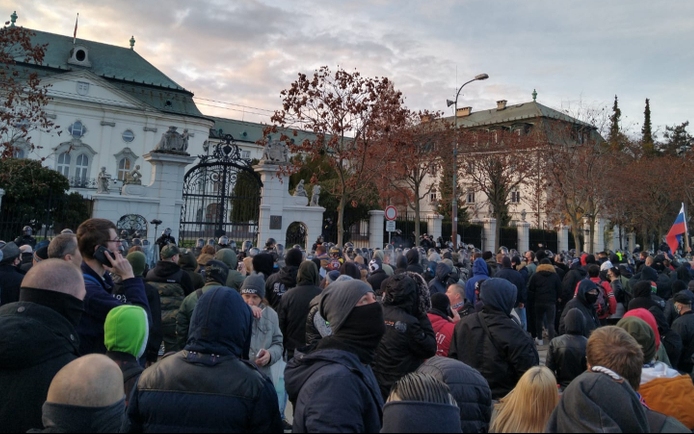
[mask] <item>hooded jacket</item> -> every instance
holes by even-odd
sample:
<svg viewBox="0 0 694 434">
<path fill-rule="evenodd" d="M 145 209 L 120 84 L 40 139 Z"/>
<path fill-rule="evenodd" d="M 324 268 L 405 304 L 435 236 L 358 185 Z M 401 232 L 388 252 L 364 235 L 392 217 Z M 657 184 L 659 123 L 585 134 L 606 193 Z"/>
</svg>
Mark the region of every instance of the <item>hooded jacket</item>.
<svg viewBox="0 0 694 434">
<path fill-rule="evenodd" d="M 384 400 L 386 399 L 393 384 L 403 376 L 416 370 L 419 365 L 426 359 L 435 355 L 437 350 L 436 336 L 431 323 L 426 313 L 431 307 L 428 288 L 422 276 L 413 272 L 406 272 L 386 279 L 382 284 L 383 294 L 382 302 L 386 331 L 378 346 L 372 366 Z"/>
<path fill-rule="evenodd" d="M 418 433 L 427 432 L 432 430 L 432 414 L 436 414 L 436 420 L 435 425 L 437 433 L 461 433 L 459 418 L 460 411 L 456 405 L 417 401 L 393 401 L 385 404 L 383 411 L 383 426 L 380 433 Z"/>
<path fill-rule="evenodd" d="M 433 279 L 428 284 L 430 295 L 432 295 L 435 293 L 441 293 L 445 294 L 447 290 L 447 286 L 449 285 L 449 276 L 453 270 L 450 266 L 443 262 L 441 262 L 436 265 L 435 275 Z"/>
<path fill-rule="evenodd" d="M 190 294 L 182 302 L 176 314 L 176 330 L 177 344 L 179 348 L 183 348 L 188 340 L 190 323 L 193 315 L 194 310 L 198 302 L 199 298 L 198 293 L 203 294 L 212 289 L 223 286 L 221 283 L 213 281 L 209 281 L 206 285 Z"/>
<path fill-rule="evenodd" d="M 42 426 L 42 405 L 46 399 L 48 389 L 54 375 L 67 364 L 79 357 L 79 340 L 74 326 L 63 316 L 53 309 L 36 303 L 22 301 L 0 306 L 0 384 L 0 428 L 6 432 L 25 432 L 30 429 Z"/>
<path fill-rule="evenodd" d="M 297 286 L 287 291 L 281 298 L 278 313 L 280 329 L 284 337 L 284 347 L 287 352 L 287 360 L 293 357 L 295 349 L 306 345 L 306 321 L 310 308 L 310 304 L 312 299 L 321 294 L 321 290 L 318 286 L 319 282 L 319 274 L 316 265 L 311 261 L 304 261 L 300 266 L 297 275 Z"/>
<path fill-rule="evenodd" d="M 280 301 L 283 296 L 289 289 L 294 288 L 297 284 L 298 267 L 288 265 L 283 267 L 276 273 L 269 276 L 266 280 L 265 289 L 266 287 L 266 298 L 273 309 L 279 309 Z"/>
<path fill-rule="evenodd" d="M 502 262 L 502 265 L 496 273 L 495 277 L 500 278 L 507 280 L 516 286 L 518 291 L 517 296 L 517 303 L 526 303 L 528 296 L 527 292 L 526 281 L 522 274 L 518 271 L 509 266 L 509 267 L 504 266 Z"/>
<path fill-rule="evenodd" d="M 165 358 L 145 371 L 141 376 L 133 392 L 128 410 L 128 432 L 188 432 L 199 431 L 252 432 L 281 432 L 282 428 L 276 392 L 269 378 L 260 373 L 253 364 L 242 359 L 247 357 L 251 339 L 252 317 L 250 309 L 235 290 L 225 287 L 209 289 L 199 300 L 192 318 L 189 337 L 184 350 Z"/>
<path fill-rule="evenodd" d="M 460 426 L 462 432 L 471 433 L 487 432 L 492 412 L 492 393 L 486 380 L 478 371 L 458 360 L 446 357 L 437 356 L 427 360 L 418 368 L 417 372 L 430 375 L 448 385 L 452 394 L 456 400 L 459 410 Z"/>
<path fill-rule="evenodd" d="M 556 272 L 555 268 L 550 264 L 540 264 L 530 279 L 528 285 L 528 297 L 530 301 L 537 305 L 541 304 L 546 305 L 556 304 L 561 294 L 561 280 Z"/>
<path fill-rule="evenodd" d="M 430 321 L 436 337 L 437 347 L 436 355 L 438 356 L 447 357 L 449 351 L 455 325 L 449 318 L 445 312 L 441 312 L 440 310 L 432 308 L 427 315 Z"/>
<path fill-rule="evenodd" d="M 546 360 L 546 366 L 554 373 L 558 383 L 562 388 L 566 388 L 572 380 L 587 369 L 586 354 L 587 338 L 584 336 L 585 332 L 585 319 L 582 313 L 578 309 L 574 308 L 565 316 L 565 324 L 566 334 L 553 338 L 549 345 Z"/>
<path fill-rule="evenodd" d="M 237 270 L 238 263 L 236 251 L 226 248 L 216 252 L 213 258 L 224 262 L 228 266 L 229 270 L 225 286 L 233 288 L 239 291 L 244 280 L 244 276 Z"/>
<path fill-rule="evenodd" d="M 252 334 L 249 353 L 249 360 L 255 363 L 259 350 L 264 349 L 270 353 L 270 361 L 264 366 L 258 366 L 258 369 L 267 376 L 271 377 L 271 366 L 282 359 L 283 351 L 283 337 L 280 328 L 277 314 L 272 308 L 261 303 L 259 306 L 262 310 L 262 314 L 260 318 L 253 318 Z"/>
<path fill-rule="evenodd" d="M 123 375 L 125 396 L 127 406 L 131 391 L 144 368 L 139 365 L 138 360 L 145 352 L 148 340 L 148 328 L 146 312 L 140 306 L 124 305 L 111 310 L 107 316 L 104 326 L 105 334 L 105 344 L 107 351 L 106 355 L 119 366 Z"/>
<path fill-rule="evenodd" d="M 569 301 L 565 306 L 562 312 L 559 323 L 559 334 L 564 334 L 566 331 L 565 317 L 572 308 L 576 308 L 583 314 L 585 321 L 585 325 L 584 336 L 587 338 L 593 330 L 599 327 L 600 325 L 596 314 L 594 305 L 590 304 L 586 301 L 586 293 L 594 288 L 597 289 L 597 285 L 589 280 L 583 279 L 578 286 L 576 296 Z"/>
<path fill-rule="evenodd" d="M 694 364 L 691 359 L 694 354 L 694 311 L 691 310 L 679 316 L 672 324 L 672 329 L 682 337 L 683 348 L 677 368 L 679 370 L 686 373 L 691 373 L 694 366 Z"/>
<path fill-rule="evenodd" d="M 647 281 L 641 281 L 632 286 L 634 298 L 628 303 L 628 310 L 631 310 L 639 308 L 643 308 L 647 310 L 654 306 L 660 308 L 662 312 L 665 307 L 665 302 L 656 295 L 652 293 L 652 289 L 650 285 L 646 285 L 642 283 Z"/>
<path fill-rule="evenodd" d="M 285 385 L 290 401 L 295 403 L 294 409 L 293 432 L 378 432 L 381 428 L 383 400 L 378 385 L 370 366 L 362 364 L 356 354 L 338 349 L 321 349 L 305 354 L 298 353 L 287 364 L 285 371 Z M 325 415 L 330 415 L 330 423 L 324 423 Z"/>
<path fill-rule="evenodd" d="M 196 271 L 198 267 L 195 254 L 192 250 L 187 250 L 186 253 L 181 253 L 179 259 L 178 263 L 181 267 L 188 275 L 190 277 L 193 290 L 200 288 L 204 285 L 204 280 L 201 274 L 197 273 Z"/>
<path fill-rule="evenodd" d="M 607 374 L 587 371 L 578 377 L 566 388 L 557 406 L 552 413 L 544 432 L 554 433 L 577 432 L 629 432 L 640 433 L 649 432 L 649 427 L 645 411 L 636 394 L 624 379 L 615 380 Z"/>
<path fill-rule="evenodd" d="M 158 261 L 156 267 L 150 271 L 147 275 L 146 283 L 150 285 L 156 289 L 160 297 L 161 329 L 166 352 L 173 351 L 179 351 L 182 347 L 177 343 L 176 332 L 176 318 L 180 307 L 186 296 L 193 292 L 193 286 L 189 276 L 179 265 L 170 261 Z"/>
<path fill-rule="evenodd" d="M 576 288 L 579 282 L 587 278 L 588 274 L 586 270 L 578 265 L 574 266 L 572 265 L 569 272 L 567 273 L 562 281 L 562 287 L 560 296 L 561 300 L 560 305 L 562 306 L 566 305 L 567 302 L 573 298 Z"/>
<path fill-rule="evenodd" d="M 490 278 L 487 265 L 485 261 L 481 258 L 477 258 L 473 263 L 472 271 L 474 275 L 466 282 L 465 289 L 465 293 L 466 299 L 470 304 L 474 305 L 478 301 L 475 296 L 475 286 L 477 283 Z"/>
<path fill-rule="evenodd" d="M 510 316 L 511 311 L 516 301 L 516 287 L 505 279 L 492 278 L 482 282 L 480 296 L 484 304 L 481 311 L 464 317 L 456 324 L 450 350 L 449 357 L 455 358 L 478 370 L 488 382 L 494 399 L 500 399 L 513 389 L 520 378 L 529 368 L 539 363 L 539 356 L 532 340 Z"/>
<path fill-rule="evenodd" d="M 407 260 L 407 264 L 406 271 L 414 272 L 419 274 L 423 274 L 424 270 L 420 262 L 420 256 L 418 248 L 411 248 L 406 252 L 405 256 Z"/>
</svg>

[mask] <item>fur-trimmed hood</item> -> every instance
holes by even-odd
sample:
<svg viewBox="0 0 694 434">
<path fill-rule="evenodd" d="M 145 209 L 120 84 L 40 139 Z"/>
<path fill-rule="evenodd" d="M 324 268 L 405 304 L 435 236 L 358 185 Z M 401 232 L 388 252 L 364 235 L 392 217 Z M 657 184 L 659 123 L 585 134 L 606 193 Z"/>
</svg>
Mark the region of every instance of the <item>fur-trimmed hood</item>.
<svg viewBox="0 0 694 434">
<path fill-rule="evenodd" d="M 537 272 L 547 272 L 556 273 L 556 270 L 553 265 L 549 264 L 541 264 L 537 266 L 536 271 Z"/>
<path fill-rule="evenodd" d="M 419 274 L 414 272 L 406 272 L 390 277 L 383 281 L 381 288 L 383 292 L 382 304 L 387 305 L 391 305 L 399 307 L 416 317 L 426 314 L 431 308 L 431 303 L 430 296 L 427 284 L 423 277 Z"/>
</svg>

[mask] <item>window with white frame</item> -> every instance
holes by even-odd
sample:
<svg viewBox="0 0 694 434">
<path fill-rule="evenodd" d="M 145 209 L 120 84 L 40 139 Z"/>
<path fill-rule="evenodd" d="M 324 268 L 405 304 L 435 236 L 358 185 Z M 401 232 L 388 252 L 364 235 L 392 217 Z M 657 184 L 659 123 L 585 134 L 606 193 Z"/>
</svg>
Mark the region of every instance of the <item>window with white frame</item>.
<svg viewBox="0 0 694 434">
<path fill-rule="evenodd" d="M 89 158 L 86 154 L 81 154 L 76 158 L 75 167 L 75 179 L 81 184 L 85 184 L 87 180 L 88 176 L 89 162 Z"/>
<path fill-rule="evenodd" d="M 71 155 L 65 152 L 58 155 L 57 161 L 56 170 L 64 176 L 69 178 L 70 174 L 70 169 Z"/>
<path fill-rule="evenodd" d="M 516 204 L 520 203 L 520 200 L 521 196 L 520 191 L 516 190 L 515 190 L 511 192 L 510 202 Z"/>
<path fill-rule="evenodd" d="M 429 195 L 430 201 L 430 203 L 436 203 L 437 201 L 437 190 L 433 188 Z"/>
<path fill-rule="evenodd" d="M 126 157 L 122 157 L 118 163 L 118 168 L 117 179 L 123 181 L 127 178 L 126 177 L 130 172 L 132 167 L 132 163 L 130 159 Z"/>
<path fill-rule="evenodd" d="M 474 190 L 470 189 L 467 190 L 467 195 L 466 202 L 470 204 L 476 203 L 475 202 L 475 194 Z"/>
</svg>

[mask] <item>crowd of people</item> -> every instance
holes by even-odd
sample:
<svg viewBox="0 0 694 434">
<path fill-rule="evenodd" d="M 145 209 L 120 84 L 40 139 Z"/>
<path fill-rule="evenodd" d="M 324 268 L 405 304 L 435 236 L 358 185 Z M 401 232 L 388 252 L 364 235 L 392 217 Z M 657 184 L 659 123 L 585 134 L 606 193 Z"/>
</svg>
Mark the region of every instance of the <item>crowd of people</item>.
<svg viewBox="0 0 694 434">
<path fill-rule="evenodd" d="M 160 257 L 150 270 L 141 245 L 124 242 L 111 221 L 89 218 L 74 232 L 67 230 L 40 247 L 29 233 L 0 247 L 0 432 L 13 432 L 543 432 L 690 432 L 694 427 L 694 291 L 694 273 L 691 263 L 666 251 L 632 253 L 612 252 L 555 254 L 542 248 L 522 254 L 502 247 L 497 253 L 434 247 L 432 243 L 413 248 L 360 249 L 350 244 L 340 247 L 318 239 L 309 252 L 296 245 L 286 250 L 272 238 L 259 248 L 246 241 L 239 247 L 226 236 L 187 248 L 177 245 L 169 230 L 155 244 Z"/>
</svg>

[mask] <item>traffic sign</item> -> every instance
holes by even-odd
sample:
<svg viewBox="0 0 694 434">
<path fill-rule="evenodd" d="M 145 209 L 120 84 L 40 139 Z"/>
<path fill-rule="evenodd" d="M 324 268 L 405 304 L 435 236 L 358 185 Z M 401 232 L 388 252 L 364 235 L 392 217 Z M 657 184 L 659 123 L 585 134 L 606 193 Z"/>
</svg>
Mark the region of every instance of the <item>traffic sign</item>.
<svg viewBox="0 0 694 434">
<path fill-rule="evenodd" d="M 397 217 L 397 210 L 395 206 L 390 205 L 385 208 L 385 219 L 389 221 L 394 221 Z"/>
<path fill-rule="evenodd" d="M 394 232 L 396 229 L 396 225 L 395 221 L 391 220 L 387 221 L 386 222 L 386 231 L 389 232 Z"/>
</svg>

